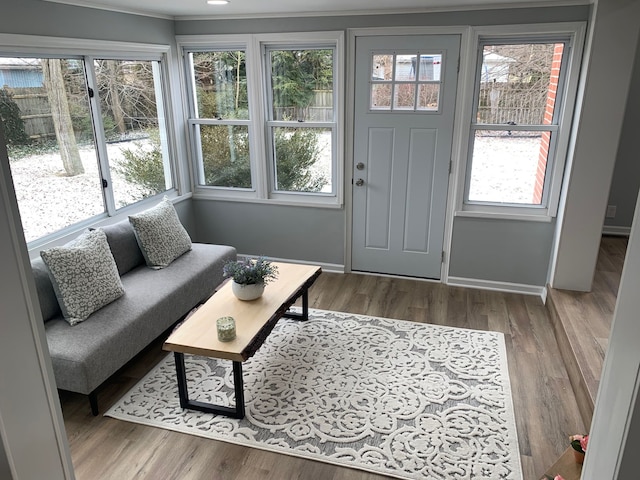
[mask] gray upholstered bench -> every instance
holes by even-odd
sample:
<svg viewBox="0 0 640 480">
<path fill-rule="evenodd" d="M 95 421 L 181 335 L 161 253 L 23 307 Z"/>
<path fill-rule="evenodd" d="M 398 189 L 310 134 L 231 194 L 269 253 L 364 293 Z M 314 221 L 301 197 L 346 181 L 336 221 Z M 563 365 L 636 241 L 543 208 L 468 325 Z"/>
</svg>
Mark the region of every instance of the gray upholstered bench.
<svg viewBox="0 0 640 480">
<path fill-rule="evenodd" d="M 41 257 L 32 261 L 32 265 L 57 387 L 61 389 L 88 395 L 93 415 L 98 413 L 96 389 L 107 379 L 164 332 L 177 322 L 194 307 L 210 296 L 223 279 L 223 264 L 237 257 L 234 247 L 193 243 L 191 249 L 174 260 L 164 269 L 152 269 L 147 266 L 130 222 L 126 220 L 103 228 L 120 276 L 124 294 L 93 313 L 85 320 L 73 326 L 64 318 L 50 276 L 50 271 Z"/>
</svg>

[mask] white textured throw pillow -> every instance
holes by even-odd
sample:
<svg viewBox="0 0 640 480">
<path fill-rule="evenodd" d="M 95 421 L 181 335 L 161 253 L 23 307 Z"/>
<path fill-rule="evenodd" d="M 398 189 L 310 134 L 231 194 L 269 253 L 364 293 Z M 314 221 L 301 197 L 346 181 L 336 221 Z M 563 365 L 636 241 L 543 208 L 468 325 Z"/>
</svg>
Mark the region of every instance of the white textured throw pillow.
<svg viewBox="0 0 640 480">
<path fill-rule="evenodd" d="M 85 320 L 94 312 L 123 295 L 124 291 L 116 265 L 104 232 L 100 230 L 95 230 L 83 234 L 67 245 L 60 247 L 55 247 L 41 252 L 41 257 L 48 268 L 53 286 L 64 317 L 73 326 Z"/>
<path fill-rule="evenodd" d="M 174 260 L 191 249 L 191 238 L 181 223 L 173 205 L 169 199 L 165 197 L 158 205 L 139 214 L 129 216 L 129 220 L 133 226 L 139 246 L 149 267 L 159 269 L 167 266 Z"/>
</svg>

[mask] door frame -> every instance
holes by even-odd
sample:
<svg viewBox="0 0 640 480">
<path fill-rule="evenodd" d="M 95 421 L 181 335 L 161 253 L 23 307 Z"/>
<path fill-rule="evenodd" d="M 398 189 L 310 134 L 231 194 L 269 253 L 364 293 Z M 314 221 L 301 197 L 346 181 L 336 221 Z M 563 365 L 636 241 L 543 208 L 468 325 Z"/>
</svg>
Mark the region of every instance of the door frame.
<svg viewBox="0 0 640 480">
<path fill-rule="evenodd" d="M 464 123 L 466 108 L 473 96 L 473 88 L 468 88 L 475 57 L 472 53 L 473 43 L 472 27 L 402 27 L 356 28 L 347 30 L 347 50 L 346 54 L 347 68 L 347 82 L 345 118 L 344 192 L 345 212 L 344 272 L 352 272 L 352 251 L 353 189 L 352 181 L 353 175 L 355 103 L 355 77 L 356 43 L 357 37 L 376 36 L 445 35 L 460 35 L 460 51 L 458 79 L 451 151 L 451 170 L 449 174 L 443 242 L 444 260 L 441 266 L 440 280 L 424 279 L 424 281 L 448 284 L 449 262 L 456 203 L 460 186 L 458 181 L 462 158 L 466 158 L 466 129 Z"/>
</svg>

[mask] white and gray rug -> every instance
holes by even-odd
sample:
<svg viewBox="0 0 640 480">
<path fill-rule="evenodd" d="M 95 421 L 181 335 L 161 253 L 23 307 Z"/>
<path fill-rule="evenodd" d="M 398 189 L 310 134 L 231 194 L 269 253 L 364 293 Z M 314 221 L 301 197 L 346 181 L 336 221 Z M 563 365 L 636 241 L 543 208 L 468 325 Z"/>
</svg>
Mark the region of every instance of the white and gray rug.
<svg viewBox="0 0 640 480">
<path fill-rule="evenodd" d="M 181 409 L 179 405 L 173 356 L 169 355 L 108 411 L 106 416 L 214 439 L 408 479 L 498 479 L 521 480 L 522 476 L 503 334 L 462 329 L 311 309 L 308 323 L 282 319 L 255 356 L 243 364 L 245 384 L 246 418 L 239 420 Z M 186 366 L 191 399 L 226 405 L 234 405 L 231 363 L 186 355 Z"/>
</svg>

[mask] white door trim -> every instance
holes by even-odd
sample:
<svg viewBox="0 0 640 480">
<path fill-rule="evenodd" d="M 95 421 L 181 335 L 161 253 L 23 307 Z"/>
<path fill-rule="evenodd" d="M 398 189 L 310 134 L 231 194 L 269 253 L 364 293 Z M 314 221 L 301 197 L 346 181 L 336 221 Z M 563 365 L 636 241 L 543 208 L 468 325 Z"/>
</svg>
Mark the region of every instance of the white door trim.
<svg viewBox="0 0 640 480">
<path fill-rule="evenodd" d="M 345 214 L 345 272 L 351 272 L 352 260 L 351 247 L 352 249 L 353 189 L 352 181 L 353 175 L 354 121 L 355 115 L 355 40 L 359 36 L 407 35 L 461 35 L 460 65 L 456 95 L 456 107 L 454 117 L 453 135 L 451 159 L 452 163 L 452 170 L 449 175 L 443 249 L 446 253 L 442 264 L 440 282 L 447 284 L 448 280 L 450 250 L 457 191 L 457 182 L 460 160 L 460 145 L 466 144 L 461 139 L 461 135 L 466 131 L 464 127 L 463 102 L 471 100 L 467 97 L 474 92 L 464 95 L 469 69 L 470 57 L 475 58 L 468 49 L 472 38 L 472 28 L 461 26 L 445 27 L 408 27 L 366 28 L 348 29 L 347 34 L 347 83 L 345 120 Z"/>
</svg>

